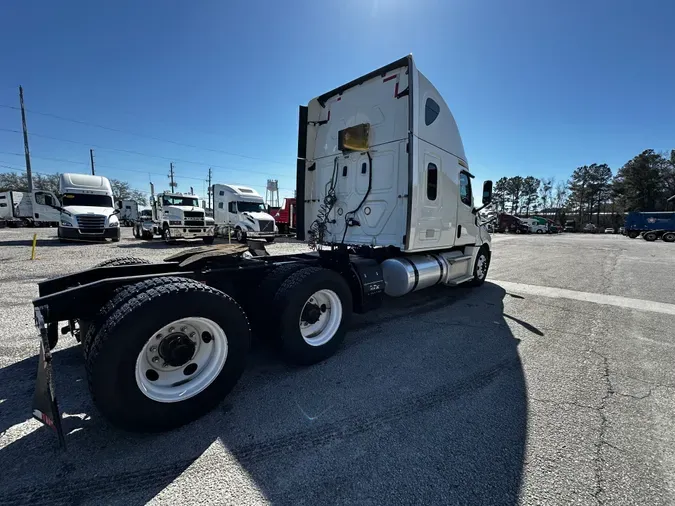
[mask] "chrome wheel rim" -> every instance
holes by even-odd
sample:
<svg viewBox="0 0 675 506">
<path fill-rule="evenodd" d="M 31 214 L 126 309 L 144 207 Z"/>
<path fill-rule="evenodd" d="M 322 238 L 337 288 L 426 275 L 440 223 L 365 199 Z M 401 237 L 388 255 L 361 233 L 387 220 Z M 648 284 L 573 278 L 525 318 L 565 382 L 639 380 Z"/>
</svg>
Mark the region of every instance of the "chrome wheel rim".
<svg viewBox="0 0 675 506">
<path fill-rule="evenodd" d="M 333 338 L 340 326 L 343 312 L 340 297 L 333 291 L 328 289 L 324 289 L 316 292 L 307 300 L 303 306 L 299 320 L 300 331 L 305 342 L 311 346 L 321 346 L 327 343 Z"/>
<path fill-rule="evenodd" d="M 477 258 L 476 269 L 476 275 L 479 280 L 483 280 L 486 275 L 487 269 L 487 258 L 483 253 Z"/>
<path fill-rule="evenodd" d="M 219 375 L 226 362 L 228 354 L 228 342 L 225 332 L 218 324 L 207 318 L 191 317 L 174 321 L 162 327 L 149 338 L 138 355 L 135 368 L 135 377 L 138 388 L 147 397 L 157 402 L 168 403 L 180 402 L 196 396 L 207 388 Z"/>
</svg>

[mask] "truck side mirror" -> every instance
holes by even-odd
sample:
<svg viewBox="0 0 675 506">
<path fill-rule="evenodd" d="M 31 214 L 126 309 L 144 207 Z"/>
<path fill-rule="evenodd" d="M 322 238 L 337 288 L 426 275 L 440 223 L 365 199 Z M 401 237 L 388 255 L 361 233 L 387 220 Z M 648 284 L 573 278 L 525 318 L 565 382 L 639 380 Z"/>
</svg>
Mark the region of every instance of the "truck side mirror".
<svg viewBox="0 0 675 506">
<path fill-rule="evenodd" d="M 491 180 L 484 181 L 483 190 L 482 203 L 484 206 L 490 204 L 492 200 L 492 190 L 493 184 Z"/>
</svg>

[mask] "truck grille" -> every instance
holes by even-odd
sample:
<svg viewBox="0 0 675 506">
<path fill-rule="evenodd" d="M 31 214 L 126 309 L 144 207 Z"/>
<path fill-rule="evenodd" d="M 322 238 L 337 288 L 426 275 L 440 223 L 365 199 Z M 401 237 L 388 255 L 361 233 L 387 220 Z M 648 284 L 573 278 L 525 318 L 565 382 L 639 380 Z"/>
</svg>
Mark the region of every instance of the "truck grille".
<svg viewBox="0 0 675 506">
<path fill-rule="evenodd" d="M 103 230 L 105 222 L 105 216 L 99 215 L 83 215 L 81 216 L 77 216 L 77 220 L 79 228 L 86 231 L 96 232 L 100 232 Z"/>
<path fill-rule="evenodd" d="M 204 227 L 204 213 L 195 211 L 184 211 L 184 217 L 185 225 L 193 227 L 197 226 Z"/>
<path fill-rule="evenodd" d="M 274 221 L 272 220 L 261 220 L 263 219 L 259 220 L 260 230 L 262 232 L 274 232 Z"/>
</svg>

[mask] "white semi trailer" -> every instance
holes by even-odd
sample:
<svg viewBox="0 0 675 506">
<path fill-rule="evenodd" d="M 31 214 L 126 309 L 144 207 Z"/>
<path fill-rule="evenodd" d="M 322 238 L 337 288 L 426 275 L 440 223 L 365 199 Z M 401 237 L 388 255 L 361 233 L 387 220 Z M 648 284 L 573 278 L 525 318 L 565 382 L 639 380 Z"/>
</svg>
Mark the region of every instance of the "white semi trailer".
<svg viewBox="0 0 675 506">
<path fill-rule="evenodd" d="M 83 345 L 88 383 L 98 410 L 115 425 L 131 431 L 155 431 L 173 428 L 194 420 L 216 406 L 233 387 L 244 370 L 251 330 L 275 342 L 288 360 L 301 364 L 313 364 L 333 355 L 343 342 L 353 312 L 361 313 L 377 307 L 386 296 L 398 297 L 438 284 L 479 286 L 485 281 L 491 258 L 490 236 L 479 220 L 468 164 L 455 120 L 437 89 L 417 69 L 410 55 L 324 94 L 300 107 L 297 171 L 297 235 L 318 251 L 280 256 L 266 256 L 262 242 L 249 241 L 249 245 L 219 245 L 183 251 L 157 264 L 127 257 L 85 271 L 39 283 L 39 298 L 33 301 L 42 347 L 33 414 L 63 437 L 59 413 L 51 386 L 51 348 L 56 344 L 59 321 L 69 321 L 67 327 Z M 491 201 L 492 182 L 483 185 L 482 206 Z"/>
</svg>

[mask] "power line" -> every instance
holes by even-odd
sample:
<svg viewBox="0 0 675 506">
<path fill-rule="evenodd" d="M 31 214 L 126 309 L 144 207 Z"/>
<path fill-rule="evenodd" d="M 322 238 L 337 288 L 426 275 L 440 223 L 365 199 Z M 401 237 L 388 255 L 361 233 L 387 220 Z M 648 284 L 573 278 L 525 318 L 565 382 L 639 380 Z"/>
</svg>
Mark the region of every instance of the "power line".
<svg viewBox="0 0 675 506">
<path fill-rule="evenodd" d="M 97 163 L 95 167 L 137 173 L 141 172 L 146 174 L 164 177 L 164 173 L 141 170 L 131 169 Z M 88 162 L 78 161 L 52 157 L 38 156 L 31 154 L 31 157 L 36 159 L 83 165 L 88 165 Z M 177 179 L 186 179 L 202 181 L 206 181 L 206 179 L 197 177 L 185 176 L 174 174 Z M 0 154 L 15 156 L 23 156 L 23 154 L 0 151 Z M 249 184 L 240 186 L 252 186 L 260 188 L 264 188 L 264 185 L 252 185 Z M 293 189 L 287 188 L 279 188 L 280 190 L 289 191 L 294 191 Z M 227 183 L 230 184 L 239 184 L 237 183 Z M 26 170 L 23 168 L 19 170 Z"/>
<path fill-rule="evenodd" d="M 26 167 L 16 167 L 8 165 L 4 165 L 4 163 L 12 163 L 10 162 L 4 162 L 0 163 L 0 167 L 9 169 L 15 171 L 26 171 Z M 52 176 L 56 174 L 53 174 L 33 171 L 32 173 L 43 176 Z M 129 189 L 138 192 L 146 194 L 150 194 L 150 192 L 130 187 Z"/>
<path fill-rule="evenodd" d="M 42 112 L 30 109 L 24 109 L 30 113 L 82 125 L 106 130 L 135 136 L 186 147 L 208 151 L 248 159 L 283 165 L 289 165 L 281 161 L 267 159 L 211 148 L 194 145 L 154 136 L 143 134 L 83 121 L 50 113 Z M 17 110 L 17 107 L 8 105 L 0 104 L 0 107 Z"/>
<path fill-rule="evenodd" d="M 146 174 L 165 177 L 164 173 L 144 171 L 123 168 L 107 165 L 98 164 L 95 166 L 102 168 L 132 172 L 137 173 L 142 172 Z M 88 165 L 88 163 L 79 161 L 51 157 L 37 156 L 31 153 L 31 157 L 37 159 L 83 165 Z M 176 178 L 196 180 L 204 182 L 207 179 L 187 176 L 175 175 Z M 239 186 L 247 186 L 256 188 L 265 188 L 265 185 L 257 185 L 234 183 L 227 183 Z M 0 151 L 0 154 L 3 154 L 15 156 L 24 156 L 19 153 L 4 152 Z M 25 167 L 19 168 L 7 166 L 1 166 L 9 169 L 26 171 Z M 285 191 L 294 191 L 293 189 L 280 187 L 279 189 Z M 44 175 L 52 175 L 52 174 L 40 172 L 35 172 L 33 173 Z M 151 193 L 141 190 L 135 190 L 145 193 Z M 13 163 L 11 162 L 3 162 L 6 163 Z"/>
<path fill-rule="evenodd" d="M 66 142 L 80 145 L 91 146 L 98 149 L 125 153 L 170 161 L 175 161 L 183 163 L 216 167 L 225 170 L 260 174 L 262 175 L 282 177 L 287 176 L 286 174 L 273 173 L 240 168 L 235 168 L 207 163 L 199 161 L 194 161 L 182 159 L 165 157 L 160 155 L 153 155 L 136 151 L 117 148 L 109 148 L 98 145 L 67 139 L 58 138 L 41 134 L 31 133 L 27 135 L 34 137 L 38 137 L 62 142 Z M 20 131 L 12 129 L 0 128 L 1 131 L 13 133 L 21 133 Z"/>
</svg>

